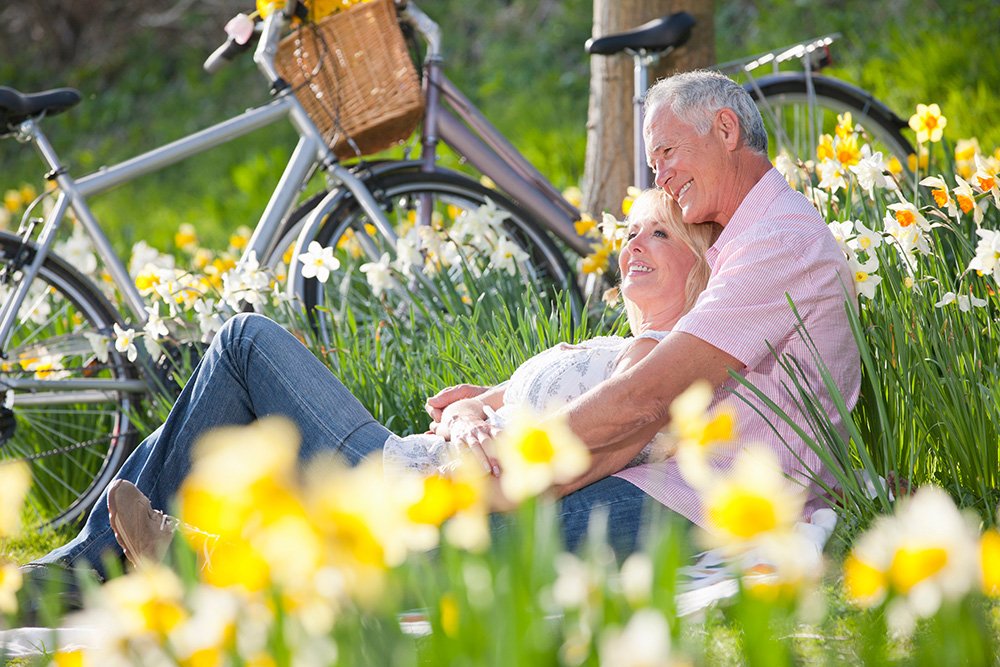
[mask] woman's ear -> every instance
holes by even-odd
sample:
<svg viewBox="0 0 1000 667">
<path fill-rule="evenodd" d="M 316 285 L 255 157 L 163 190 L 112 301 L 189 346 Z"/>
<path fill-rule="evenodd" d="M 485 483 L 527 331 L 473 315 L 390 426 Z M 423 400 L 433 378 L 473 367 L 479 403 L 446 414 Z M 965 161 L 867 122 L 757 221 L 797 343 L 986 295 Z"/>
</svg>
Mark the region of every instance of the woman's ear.
<svg viewBox="0 0 1000 667">
<path fill-rule="evenodd" d="M 716 114 L 714 125 L 717 134 L 725 146 L 730 150 L 734 150 L 740 145 L 741 131 L 739 120 L 734 111 L 728 108 L 722 108 Z"/>
</svg>

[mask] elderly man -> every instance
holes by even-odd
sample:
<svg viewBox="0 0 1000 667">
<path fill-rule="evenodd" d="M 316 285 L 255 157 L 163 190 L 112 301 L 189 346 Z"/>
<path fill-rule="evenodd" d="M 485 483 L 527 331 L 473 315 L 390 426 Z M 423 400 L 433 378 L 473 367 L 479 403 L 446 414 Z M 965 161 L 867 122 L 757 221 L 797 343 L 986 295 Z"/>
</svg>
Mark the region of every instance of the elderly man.
<svg viewBox="0 0 1000 667">
<path fill-rule="evenodd" d="M 740 373 L 794 419 L 801 414 L 782 383 L 788 380 L 773 354 L 795 356 L 812 387 L 823 387 L 813 356 L 800 337 L 797 320 L 787 301 L 791 298 L 849 408 L 856 403 L 860 385 L 860 360 L 845 311 L 845 289 L 853 301 L 853 280 L 844 257 L 816 209 L 773 168 L 767 156 L 767 137 L 759 111 L 743 88 L 721 73 L 699 71 L 676 75 L 656 83 L 647 93 L 644 133 L 648 159 L 659 185 L 679 203 L 685 224 L 719 223 L 724 229 L 706 255 L 712 271 L 708 285 L 694 306 L 648 356 L 628 371 L 607 380 L 568 405 L 564 411 L 572 429 L 590 447 L 594 463 L 585 475 L 560 490 L 566 495 L 588 485 L 603 486 L 611 515 L 635 513 L 648 496 L 697 524 L 704 522 L 697 494 L 683 479 L 674 459 L 623 469 L 650 438 L 669 423 L 669 404 L 693 382 L 704 378 L 715 387 L 715 403 L 728 398 L 736 410 L 742 442 L 761 442 L 773 451 L 788 474 L 808 485 L 807 513 L 823 505 L 811 476 L 833 482 L 817 455 L 781 420 L 745 390 L 740 392 L 750 403 L 730 396 L 738 388 L 729 371 Z M 639 524 L 637 520 L 610 520 L 611 542 L 629 545 Z M 428 401 L 431 414 L 456 397 L 456 392 L 444 392 Z M 839 428 L 840 420 L 832 400 L 820 389 L 821 405 Z"/>
<path fill-rule="evenodd" d="M 738 372 L 794 418 L 801 415 L 781 382 L 788 380 L 772 353 L 796 357 L 812 387 L 823 387 L 819 371 L 799 332 L 798 322 L 789 305 L 790 296 L 849 408 L 856 403 L 860 386 L 860 361 L 845 309 L 845 289 L 853 296 L 853 281 L 845 259 L 818 212 L 803 195 L 791 189 L 767 158 L 767 138 L 758 109 L 743 88 L 722 74 L 700 71 L 679 74 L 656 83 L 647 94 L 644 133 L 648 160 L 655 173 L 655 182 L 679 202 L 685 224 L 718 222 L 724 229 L 706 255 L 712 271 L 708 285 L 695 306 L 645 359 L 629 371 L 598 386 L 566 408 L 571 427 L 592 448 L 595 464 L 567 492 L 615 473 L 666 506 L 698 524 L 703 522 L 696 495 L 679 474 L 674 460 L 621 470 L 634 454 L 639 443 L 668 423 L 668 406 L 692 382 L 705 378 L 716 388 L 716 403 L 738 388 L 729 370 Z M 787 473 L 806 482 L 810 472 L 830 483 L 830 475 L 814 452 L 773 413 L 768 420 L 741 399 L 730 399 L 737 413 L 742 440 L 766 443 L 778 457 Z M 824 408 L 839 428 L 838 412 L 825 391 L 818 391 Z M 819 489 L 810 484 L 809 510 L 819 508 Z M 751 397 L 750 402 L 768 416 L 770 410 Z"/>
</svg>

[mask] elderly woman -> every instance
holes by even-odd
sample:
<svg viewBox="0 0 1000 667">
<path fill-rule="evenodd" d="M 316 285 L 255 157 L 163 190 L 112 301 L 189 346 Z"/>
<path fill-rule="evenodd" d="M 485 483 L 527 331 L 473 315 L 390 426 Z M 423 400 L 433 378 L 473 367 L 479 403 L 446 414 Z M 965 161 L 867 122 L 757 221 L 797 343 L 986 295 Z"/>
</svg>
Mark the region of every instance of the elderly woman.
<svg viewBox="0 0 1000 667">
<path fill-rule="evenodd" d="M 190 469 L 192 445 L 205 430 L 224 425 L 246 424 L 266 415 L 282 414 L 297 424 L 302 434 L 301 459 L 306 459 L 323 450 L 336 450 L 353 465 L 397 438 L 375 420 L 326 367 L 281 326 L 259 315 L 241 315 L 230 320 L 220 331 L 163 425 L 138 446 L 89 516 L 84 528 L 73 540 L 28 566 L 41 579 L 47 577 L 42 565 L 84 566 L 102 572 L 102 559 L 109 551 L 133 560 L 161 557 L 170 541 L 176 522 L 154 508 L 166 508 Z M 451 400 L 445 392 L 428 401 L 443 408 L 433 426 L 438 435 L 477 446 L 489 428 L 487 413 L 503 414 L 513 406 L 527 405 L 537 410 L 556 408 L 632 365 L 647 354 L 693 304 L 708 280 L 709 270 L 703 256 L 717 234 L 716 225 L 682 225 L 675 203 L 660 190 L 649 190 L 635 200 L 628 219 L 627 239 L 620 254 L 621 284 L 633 337 L 599 337 L 577 345 L 560 344 L 524 362 L 507 382 L 474 398 Z M 585 534 L 591 510 L 602 508 L 609 512 L 612 545 L 622 554 L 635 549 L 645 493 L 627 481 L 611 476 L 562 497 L 560 511 L 566 545 L 572 550 Z"/>
</svg>

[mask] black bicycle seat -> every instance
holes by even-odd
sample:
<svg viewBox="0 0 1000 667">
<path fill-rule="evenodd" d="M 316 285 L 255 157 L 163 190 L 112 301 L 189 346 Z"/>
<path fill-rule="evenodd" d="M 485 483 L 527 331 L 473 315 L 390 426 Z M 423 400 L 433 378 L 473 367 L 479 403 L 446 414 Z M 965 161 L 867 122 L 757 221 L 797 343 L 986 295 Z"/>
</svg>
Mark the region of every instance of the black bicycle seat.
<svg viewBox="0 0 1000 667">
<path fill-rule="evenodd" d="M 696 22 L 692 15 L 685 12 L 680 12 L 655 19 L 629 31 L 588 39 L 585 45 L 586 51 L 593 55 L 612 55 L 626 50 L 654 52 L 660 52 L 681 46 L 687 42 L 690 37 L 692 28 Z"/>
<path fill-rule="evenodd" d="M 44 114 L 51 115 L 67 110 L 80 102 L 82 98 L 80 92 L 71 88 L 61 88 L 30 94 L 25 94 L 5 86 L 0 86 L 0 129 L 10 127 L 29 118 Z"/>
</svg>

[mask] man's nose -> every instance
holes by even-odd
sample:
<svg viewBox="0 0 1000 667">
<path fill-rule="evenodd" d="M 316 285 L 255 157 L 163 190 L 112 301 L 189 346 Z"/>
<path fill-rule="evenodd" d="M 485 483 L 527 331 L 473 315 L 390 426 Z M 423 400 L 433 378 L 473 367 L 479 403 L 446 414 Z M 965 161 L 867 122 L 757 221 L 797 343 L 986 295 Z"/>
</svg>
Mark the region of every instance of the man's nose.
<svg viewBox="0 0 1000 667">
<path fill-rule="evenodd" d="M 664 160 L 660 159 L 661 160 L 656 160 L 652 166 L 654 174 L 654 182 L 659 188 L 664 189 L 667 178 L 667 169 Z"/>
</svg>

